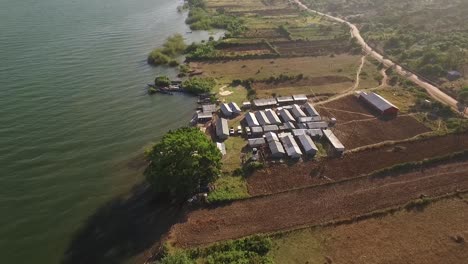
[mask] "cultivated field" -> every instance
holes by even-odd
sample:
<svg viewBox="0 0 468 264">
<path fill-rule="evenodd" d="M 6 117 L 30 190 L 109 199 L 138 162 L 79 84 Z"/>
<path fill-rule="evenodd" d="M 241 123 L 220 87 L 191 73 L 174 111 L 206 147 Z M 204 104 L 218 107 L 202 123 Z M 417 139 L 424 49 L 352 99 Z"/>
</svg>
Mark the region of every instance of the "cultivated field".
<svg viewBox="0 0 468 264">
<path fill-rule="evenodd" d="M 390 263 L 409 264 L 438 264 L 442 263 L 461 264 L 468 259 L 468 249 L 466 243 L 456 241 L 457 235 L 468 240 L 468 210 L 467 201 L 457 198 L 453 198 L 436 202 L 429 205 L 422 211 L 402 211 L 381 218 L 365 220 L 360 222 L 323 228 L 316 228 L 297 231 L 282 235 L 275 236 L 273 249 L 271 253 L 276 263 L 288 264 L 295 263 L 323 264 L 330 260 L 334 263 L 361 264 Z"/>
<path fill-rule="evenodd" d="M 169 238 L 173 245 L 180 247 L 188 247 L 201 245 L 223 240 L 237 238 L 257 233 L 263 233 L 289 229 L 307 225 L 315 225 L 332 221 L 347 219 L 382 209 L 401 205 L 417 198 L 422 194 L 433 196 L 443 195 L 458 190 L 468 190 L 468 163 L 456 163 L 428 169 L 423 173 L 415 172 L 392 177 L 378 178 L 361 178 L 339 183 L 285 192 L 273 195 L 259 197 L 238 201 L 222 206 L 196 210 L 187 214 L 186 221 L 175 225 L 170 231 Z"/>
<path fill-rule="evenodd" d="M 298 188 L 313 185 L 317 185 L 355 177 L 366 174 L 401 163 L 419 161 L 427 158 L 446 155 L 455 152 L 464 150 L 468 148 L 468 134 L 458 134 L 396 144 L 396 145 L 365 150 L 351 154 L 347 154 L 341 159 L 332 158 L 323 160 L 319 162 L 308 162 L 298 163 L 291 166 L 285 165 L 273 165 L 255 173 L 247 179 L 249 191 L 250 195 L 258 195 L 279 192 L 294 188 Z"/>
</svg>

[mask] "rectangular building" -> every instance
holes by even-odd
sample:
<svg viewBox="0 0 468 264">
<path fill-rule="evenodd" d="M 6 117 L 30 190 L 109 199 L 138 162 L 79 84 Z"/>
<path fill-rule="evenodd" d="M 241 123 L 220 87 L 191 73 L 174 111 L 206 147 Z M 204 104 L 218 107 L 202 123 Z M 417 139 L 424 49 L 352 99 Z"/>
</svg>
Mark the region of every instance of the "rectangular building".
<svg viewBox="0 0 468 264">
<path fill-rule="evenodd" d="M 280 96 L 282 97 L 277 97 L 276 99 L 278 104 L 281 105 L 290 104 L 294 103 L 294 100 L 292 96 Z"/>
<path fill-rule="evenodd" d="M 255 113 L 248 112 L 247 114 L 246 112 L 245 119 L 246 121 L 248 126 L 251 127 L 258 126 L 260 125 L 254 114 Z"/>
<path fill-rule="evenodd" d="M 289 157 L 294 159 L 299 158 L 302 156 L 302 152 L 291 134 L 290 136 L 290 134 L 283 137 L 280 137 L 280 141 L 282 142 L 286 152 Z"/>
<path fill-rule="evenodd" d="M 293 104 L 295 105 L 292 105 L 292 107 L 291 111 L 293 115 L 296 119 L 306 117 L 306 115 L 302 110 L 297 104 Z"/>
<path fill-rule="evenodd" d="M 255 136 L 259 136 L 263 134 L 263 128 L 259 126 L 253 126 L 255 127 L 250 127 L 252 135 Z"/>
<path fill-rule="evenodd" d="M 202 112 L 207 113 L 212 113 L 216 112 L 216 105 L 214 104 L 205 104 L 201 106 L 202 108 Z"/>
<path fill-rule="evenodd" d="M 309 116 L 313 117 L 318 116 L 320 116 L 319 112 L 313 107 L 311 103 L 308 102 L 304 104 L 304 108 L 308 115 Z"/>
<path fill-rule="evenodd" d="M 381 96 L 373 92 L 360 92 L 359 95 L 359 99 L 364 102 L 376 111 L 382 115 L 389 116 L 395 116 L 398 114 L 399 110 L 397 107 Z"/>
<path fill-rule="evenodd" d="M 266 142 L 264 138 L 251 138 L 253 139 L 248 139 L 248 145 L 252 148 L 256 148 L 261 146 L 265 144 L 266 144 Z"/>
<path fill-rule="evenodd" d="M 337 138 L 331 130 L 327 129 L 326 129 L 322 131 L 324 132 L 323 133 L 326 138 L 330 143 L 335 150 L 340 153 L 344 152 L 345 148 L 338 138 Z"/>
<path fill-rule="evenodd" d="M 279 127 L 276 125 L 265 125 L 267 126 L 263 126 L 263 130 L 265 133 L 268 132 L 277 132 L 279 131 Z"/>
<path fill-rule="evenodd" d="M 257 99 L 253 101 L 253 105 L 258 108 L 260 108 L 276 106 L 277 102 L 275 98 L 269 98 L 267 99 Z"/>
<path fill-rule="evenodd" d="M 226 117 L 231 117 L 233 115 L 233 111 L 232 110 L 229 106 L 228 104 L 224 103 L 223 104 L 222 103 L 220 107 L 222 114 Z"/>
<path fill-rule="evenodd" d="M 281 121 L 276 113 L 271 109 L 266 109 L 265 112 L 266 115 L 271 124 L 277 124 L 275 125 L 281 124 Z"/>
<path fill-rule="evenodd" d="M 234 114 L 240 114 L 242 112 L 238 105 L 234 102 L 230 102 L 228 105 Z"/>
<path fill-rule="evenodd" d="M 261 126 L 268 125 L 270 125 L 271 124 L 264 111 L 257 111 L 255 114 L 256 119 L 257 117 L 258 122 Z"/>
<path fill-rule="evenodd" d="M 307 102 L 308 99 L 306 95 L 302 94 L 298 94 L 300 95 L 293 95 L 294 102 L 297 103 L 302 103 L 300 104 Z"/>
<path fill-rule="evenodd" d="M 301 117 L 297 118 L 297 122 L 302 123 L 317 122 L 322 120 L 320 116 L 308 116 L 304 117 Z"/>
<path fill-rule="evenodd" d="M 216 122 L 216 134 L 219 139 L 224 140 L 228 138 L 229 136 L 229 129 L 227 120 L 223 118 L 218 118 Z"/>
<path fill-rule="evenodd" d="M 220 151 L 223 156 L 227 154 L 226 153 L 225 143 L 217 142 L 216 141 L 216 145 L 217 147 Z"/>
<path fill-rule="evenodd" d="M 307 123 L 307 127 L 310 129 L 324 129 L 328 128 L 328 123 L 323 121 L 319 122 L 311 122 Z"/>
<path fill-rule="evenodd" d="M 288 110 L 283 108 L 279 110 L 279 113 L 282 119 L 285 123 L 288 122 L 295 122 L 295 119 L 294 118 Z"/>
<path fill-rule="evenodd" d="M 286 153 L 282 145 L 279 141 L 270 141 L 268 144 L 271 153 L 271 157 L 274 158 L 280 158 L 284 157 Z"/>
<path fill-rule="evenodd" d="M 315 156 L 318 151 L 318 149 L 317 147 L 309 136 L 305 134 L 301 135 L 298 135 L 297 137 L 303 149 L 306 154 L 311 156 Z"/>
</svg>

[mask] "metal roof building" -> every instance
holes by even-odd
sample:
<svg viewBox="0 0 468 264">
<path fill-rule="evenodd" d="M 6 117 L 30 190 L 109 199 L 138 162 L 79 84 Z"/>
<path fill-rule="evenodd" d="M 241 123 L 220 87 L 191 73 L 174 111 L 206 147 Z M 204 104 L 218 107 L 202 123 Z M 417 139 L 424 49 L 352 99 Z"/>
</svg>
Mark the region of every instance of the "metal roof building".
<svg viewBox="0 0 468 264">
<path fill-rule="evenodd" d="M 281 109 L 280 108 L 279 113 L 284 122 L 288 122 L 295 121 L 294 117 L 291 114 L 287 109 Z"/>
<path fill-rule="evenodd" d="M 284 127 L 288 130 L 294 129 L 297 127 L 291 122 L 286 122 L 284 125 Z"/>
<path fill-rule="evenodd" d="M 267 109 L 266 108 L 265 113 L 271 124 L 281 124 L 281 121 L 276 113 L 277 112 L 275 112 L 271 109 Z"/>
<path fill-rule="evenodd" d="M 218 118 L 216 122 L 216 134 L 219 139 L 223 140 L 228 138 L 229 136 L 229 129 L 227 120 L 223 118 Z"/>
<path fill-rule="evenodd" d="M 264 111 L 258 111 L 255 113 L 255 117 L 257 118 L 259 124 L 263 126 L 265 125 L 269 125 L 271 124 L 269 120 Z"/>
<path fill-rule="evenodd" d="M 275 132 L 279 131 L 279 127 L 276 125 L 265 125 L 267 126 L 263 126 L 263 131 L 266 132 Z"/>
<path fill-rule="evenodd" d="M 323 131 L 320 129 L 308 129 L 307 132 L 308 135 L 312 137 L 322 137 L 323 135 Z"/>
<path fill-rule="evenodd" d="M 293 104 L 295 105 L 292 105 L 292 109 L 291 111 L 295 118 L 307 117 L 306 116 L 306 115 L 302 110 L 297 104 Z"/>
<path fill-rule="evenodd" d="M 270 98 L 266 99 L 257 99 L 253 101 L 254 106 L 257 107 L 267 107 L 274 106 L 278 103 L 277 102 L 275 98 Z"/>
<path fill-rule="evenodd" d="M 282 142 L 288 156 L 292 158 L 299 158 L 302 156 L 302 152 L 291 134 L 285 136 L 280 138 L 281 142 Z"/>
<path fill-rule="evenodd" d="M 307 103 L 303 105 L 305 106 L 304 107 L 309 116 L 313 117 L 318 116 L 320 116 L 319 112 L 311 105 L 313 104 Z"/>
<path fill-rule="evenodd" d="M 220 108 L 222 113 L 223 113 L 224 116 L 229 117 L 233 115 L 233 111 L 232 110 L 229 106 L 228 104 L 224 103 L 222 103 Z"/>
<path fill-rule="evenodd" d="M 248 139 L 248 145 L 253 148 L 261 146 L 265 144 L 266 144 L 266 142 L 264 138 L 251 138 L 253 139 Z"/>
<path fill-rule="evenodd" d="M 279 139 L 276 133 L 272 132 L 266 132 L 264 136 L 267 142 L 275 141 L 279 141 Z"/>
<path fill-rule="evenodd" d="M 308 99 L 306 95 L 300 94 L 298 95 L 293 95 L 293 98 L 296 103 L 303 103 L 307 102 Z"/>
<path fill-rule="evenodd" d="M 197 113 L 197 121 L 202 122 L 204 122 L 212 119 L 213 117 L 212 113 L 210 112 L 199 112 L 201 113 Z"/>
<path fill-rule="evenodd" d="M 395 115 L 397 114 L 399 110 L 397 107 L 381 96 L 375 93 L 371 92 L 370 93 L 364 92 L 360 92 L 359 95 L 359 99 L 363 101 L 373 108 L 373 109 L 378 111 L 380 114 L 385 115 Z"/>
<path fill-rule="evenodd" d="M 328 123 L 323 121 L 319 122 L 311 122 L 307 123 L 307 127 L 310 129 L 324 129 L 328 128 Z"/>
<path fill-rule="evenodd" d="M 297 122 L 301 123 L 316 122 L 320 121 L 322 120 L 320 116 L 307 116 L 305 117 L 301 117 L 297 118 Z"/>
<path fill-rule="evenodd" d="M 226 155 L 226 151 L 225 144 L 223 143 L 217 142 L 216 145 L 217 147 L 220 151 L 223 156 Z"/>
<path fill-rule="evenodd" d="M 345 149 L 345 148 L 341 142 L 339 140 L 334 134 L 331 130 L 326 129 L 322 131 L 324 135 L 331 144 L 334 149 L 339 152 L 343 152 Z"/>
<path fill-rule="evenodd" d="M 294 100 L 292 96 L 280 96 L 282 97 L 277 97 L 276 99 L 279 105 L 280 104 L 289 104 L 294 102 Z"/>
<path fill-rule="evenodd" d="M 298 135 L 297 137 L 306 154 L 314 156 L 312 155 L 315 155 L 317 153 L 318 149 L 317 147 L 309 136 L 305 134 L 301 135 Z"/>
<path fill-rule="evenodd" d="M 274 158 L 283 158 L 286 153 L 283 147 L 279 141 L 270 141 L 268 144 L 269 148 L 271 152 L 271 157 Z"/>
<path fill-rule="evenodd" d="M 201 106 L 202 108 L 202 112 L 207 113 L 212 113 L 216 112 L 216 105 L 214 104 L 205 104 Z"/>
<path fill-rule="evenodd" d="M 245 109 L 251 108 L 251 102 L 247 101 L 242 103 L 242 107 Z"/>
<path fill-rule="evenodd" d="M 250 128 L 251 130 L 252 135 L 259 135 L 263 134 L 263 128 L 259 126 L 255 126 Z"/>
<path fill-rule="evenodd" d="M 259 126 L 260 125 L 258 121 L 253 113 L 249 112 L 250 113 L 246 113 L 245 118 L 246 121 L 249 127 Z"/>
<path fill-rule="evenodd" d="M 232 111 L 232 112 L 236 114 L 240 114 L 242 112 L 238 105 L 234 102 L 230 102 L 228 105 Z"/>
</svg>

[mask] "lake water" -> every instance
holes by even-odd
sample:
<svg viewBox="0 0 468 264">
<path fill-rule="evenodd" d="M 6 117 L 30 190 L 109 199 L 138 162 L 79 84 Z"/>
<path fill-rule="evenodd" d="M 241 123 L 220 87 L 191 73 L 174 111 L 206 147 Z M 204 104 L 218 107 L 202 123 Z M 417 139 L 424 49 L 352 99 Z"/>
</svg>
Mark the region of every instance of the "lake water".
<svg viewBox="0 0 468 264">
<path fill-rule="evenodd" d="M 146 57 L 151 49 L 160 45 L 173 33 L 182 33 L 189 42 L 208 38 L 208 32 L 187 33 L 188 29 L 184 23 L 185 15 L 177 12 L 178 1 L 166 0 L 0 0 L 0 217 L 0 263 L 59 263 L 74 233 L 96 209 L 117 195 L 124 193 L 142 178 L 140 173 L 128 164 L 139 156 L 148 143 L 156 141 L 167 131 L 187 124 L 194 110 L 196 99 L 186 96 L 146 95 L 145 85 L 158 74 L 175 74 L 171 69 L 148 67 Z"/>
</svg>

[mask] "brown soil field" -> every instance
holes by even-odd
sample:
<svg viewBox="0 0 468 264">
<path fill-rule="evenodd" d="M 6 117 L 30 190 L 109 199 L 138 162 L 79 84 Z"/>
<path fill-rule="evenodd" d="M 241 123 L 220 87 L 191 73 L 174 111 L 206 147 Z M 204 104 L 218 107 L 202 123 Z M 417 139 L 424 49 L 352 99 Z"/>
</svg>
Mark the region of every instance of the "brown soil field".
<svg viewBox="0 0 468 264">
<path fill-rule="evenodd" d="M 173 226 L 169 234 L 169 239 L 176 247 L 191 247 L 228 239 L 233 239 L 257 233 L 265 233 L 295 228 L 308 225 L 315 225 L 332 221 L 348 219 L 378 210 L 401 205 L 417 198 L 422 194 L 430 196 L 437 196 L 461 190 L 468 190 L 468 163 L 455 163 L 426 170 L 424 173 L 418 172 L 376 179 L 362 178 L 339 183 L 308 188 L 285 192 L 273 195 L 257 197 L 234 202 L 223 206 L 199 209 L 191 212 L 186 216 L 186 221 Z"/>
<path fill-rule="evenodd" d="M 316 106 L 321 115 L 330 118 L 335 117 L 339 123 L 355 120 L 369 119 L 376 116 L 372 112 L 353 95 L 349 95 L 336 100 L 332 101 Z"/>
<path fill-rule="evenodd" d="M 468 240 L 468 207 L 467 202 L 458 198 L 439 200 L 429 205 L 422 211 L 400 211 L 392 215 L 388 215 L 382 218 L 370 219 L 354 223 L 323 228 L 309 228 L 289 233 L 274 239 L 275 243 L 272 254 L 276 263 L 286 264 L 291 263 L 300 263 L 321 264 L 326 263 L 327 258 L 338 264 L 344 263 L 351 264 L 373 264 L 380 263 L 419 264 L 459 264 L 464 263 L 468 258 L 468 243 L 458 243 L 453 239 L 459 236 Z"/>
<path fill-rule="evenodd" d="M 247 44 L 242 44 L 234 46 L 230 46 L 222 47 L 218 48 L 219 51 L 226 55 L 229 54 L 237 55 L 256 54 L 268 54 L 272 53 L 272 52 L 267 44 L 263 43 L 255 43 L 257 44 L 249 43 L 245 43 Z"/>
<path fill-rule="evenodd" d="M 266 39 L 283 39 L 287 41 L 278 30 L 274 29 L 250 29 L 243 33 L 242 36 L 245 38 Z"/>
<path fill-rule="evenodd" d="M 257 172 L 247 178 L 248 187 L 250 195 L 258 195 L 278 192 L 296 188 L 322 184 L 332 181 L 337 181 L 371 173 L 371 172 L 405 162 L 410 162 L 419 161 L 427 158 L 446 155 L 451 153 L 468 149 L 468 134 L 458 134 L 415 141 L 399 143 L 394 146 L 390 146 L 373 149 L 364 150 L 356 153 L 346 154 L 341 158 L 328 158 L 318 162 L 312 161 L 299 163 L 292 165 L 273 165 Z"/>
<path fill-rule="evenodd" d="M 348 44 L 334 40 L 317 40 L 315 41 L 297 41 L 277 42 L 273 42 L 272 45 L 276 47 L 280 54 L 285 55 L 293 55 L 310 56 L 325 55 L 332 51 L 335 53 L 346 53 L 349 49 Z"/>
<path fill-rule="evenodd" d="M 430 132 L 431 130 L 411 116 L 397 116 L 399 117 L 389 120 L 383 120 L 377 119 L 354 121 L 341 124 L 339 123 L 332 129 L 336 136 L 337 136 L 347 149 L 353 149 L 359 147 L 370 145 L 385 141 L 395 141 L 410 138 L 423 133 Z"/>
</svg>

